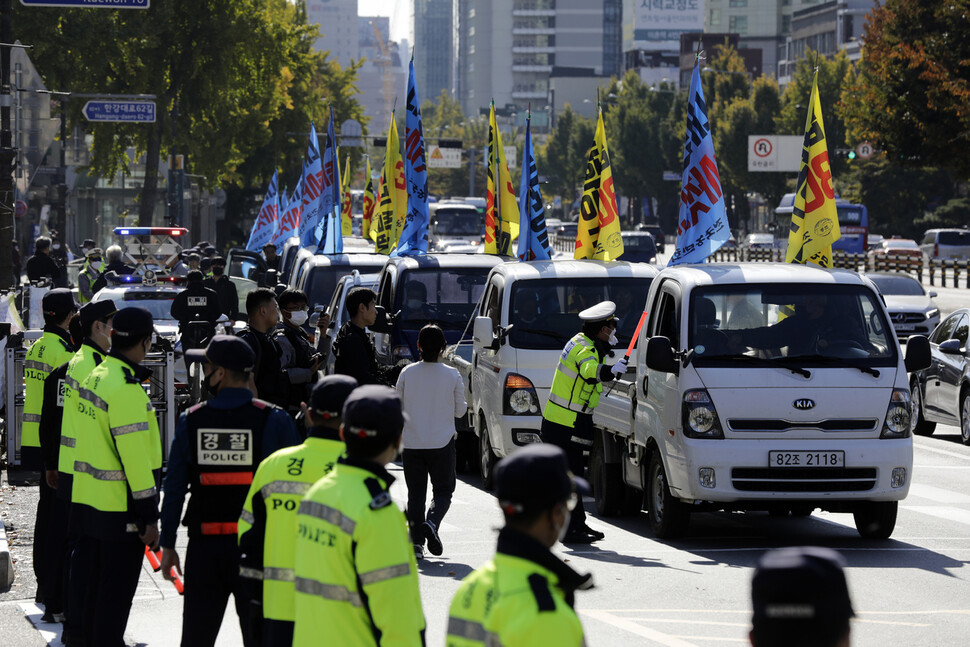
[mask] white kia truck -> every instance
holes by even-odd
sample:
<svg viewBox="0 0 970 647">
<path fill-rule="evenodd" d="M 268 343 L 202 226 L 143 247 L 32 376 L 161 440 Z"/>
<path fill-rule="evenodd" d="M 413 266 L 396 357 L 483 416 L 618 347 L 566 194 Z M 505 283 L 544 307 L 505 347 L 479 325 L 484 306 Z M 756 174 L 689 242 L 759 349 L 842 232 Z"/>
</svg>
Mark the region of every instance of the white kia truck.
<svg viewBox="0 0 970 647">
<path fill-rule="evenodd" d="M 593 413 L 596 432 L 589 462 L 598 511 L 609 516 L 647 510 L 652 531 L 663 539 L 684 535 L 692 512 L 766 510 L 775 514 L 809 515 L 816 509 L 853 513 L 856 527 L 864 538 L 887 538 L 894 529 L 899 501 L 907 496 L 913 474 L 910 393 L 907 373 L 930 364 L 927 338 L 915 335 L 908 341 L 905 360 L 879 293 L 868 279 L 853 272 L 793 264 L 711 264 L 666 268 L 654 279 L 646 304 L 648 315 L 628 372 Z"/>
<path fill-rule="evenodd" d="M 542 411 L 547 401 L 555 370 L 565 344 L 583 328 L 578 312 L 605 300 L 612 300 L 617 306 L 619 348 L 615 349 L 615 362 L 622 356 L 635 331 L 650 284 L 659 271 L 648 264 L 618 261 L 561 260 L 502 263 L 491 269 L 473 323 L 473 348 L 470 359 L 462 344 L 450 352 L 449 359 L 465 377 L 469 398 L 469 419 L 479 442 L 480 468 L 486 487 L 490 487 L 493 468 L 498 459 L 512 453 L 517 447 L 540 441 Z"/>
</svg>

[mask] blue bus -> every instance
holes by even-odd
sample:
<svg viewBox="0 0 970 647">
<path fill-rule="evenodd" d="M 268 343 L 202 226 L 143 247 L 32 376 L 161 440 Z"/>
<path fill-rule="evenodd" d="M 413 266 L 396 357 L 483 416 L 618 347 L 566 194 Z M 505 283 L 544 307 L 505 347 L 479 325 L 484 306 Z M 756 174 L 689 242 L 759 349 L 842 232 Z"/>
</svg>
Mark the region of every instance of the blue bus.
<svg viewBox="0 0 970 647">
<path fill-rule="evenodd" d="M 861 204 L 853 204 L 836 196 L 836 205 L 841 234 L 840 238 L 833 246 L 833 250 L 841 250 L 848 253 L 863 253 L 867 251 L 869 225 L 867 208 Z M 789 232 L 795 194 L 789 193 L 783 196 L 775 212 L 779 232 Z"/>
</svg>

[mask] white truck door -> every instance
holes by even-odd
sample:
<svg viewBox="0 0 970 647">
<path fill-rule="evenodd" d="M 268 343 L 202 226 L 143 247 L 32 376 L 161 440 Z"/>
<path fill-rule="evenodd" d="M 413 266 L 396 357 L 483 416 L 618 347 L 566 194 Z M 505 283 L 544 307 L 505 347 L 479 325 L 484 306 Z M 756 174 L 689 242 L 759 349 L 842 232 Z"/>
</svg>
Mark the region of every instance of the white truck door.
<svg viewBox="0 0 970 647">
<path fill-rule="evenodd" d="M 680 400 L 678 378 L 676 374 L 654 371 L 646 367 L 646 352 L 639 353 L 638 361 L 642 363 L 641 377 L 636 388 L 638 392 L 636 418 L 636 429 L 660 443 L 665 443 L 668 439 L 666 430 L 675 428 L 677 422 L 675 416 L 680 407 Z M 681 349 L 680 328 L 680 287 L 668 280 L 660 287 L 652 304 L 648 322 L 648 336 L 660 336 L 667 337 L 675 351 Z"/>
</svg>

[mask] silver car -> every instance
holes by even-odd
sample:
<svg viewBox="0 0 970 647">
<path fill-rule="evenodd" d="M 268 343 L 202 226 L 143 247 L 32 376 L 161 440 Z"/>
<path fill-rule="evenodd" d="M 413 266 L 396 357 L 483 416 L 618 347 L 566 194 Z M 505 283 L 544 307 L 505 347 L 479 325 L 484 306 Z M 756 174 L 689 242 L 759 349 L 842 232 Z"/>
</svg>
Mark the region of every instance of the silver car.
<svg viewBox="0 0 970 647">
<path fill-rule="evenodd" d="M 928 335 L 940 323 L 940 310 L 933 300 L 938 294 L 933 291 L 927 293 L 919 281 L 909 275 L 902 273 L 886 272 L 867 274 L 883 297 L 897 336 L 903 338 L 916 334 Z"/>
</svg>

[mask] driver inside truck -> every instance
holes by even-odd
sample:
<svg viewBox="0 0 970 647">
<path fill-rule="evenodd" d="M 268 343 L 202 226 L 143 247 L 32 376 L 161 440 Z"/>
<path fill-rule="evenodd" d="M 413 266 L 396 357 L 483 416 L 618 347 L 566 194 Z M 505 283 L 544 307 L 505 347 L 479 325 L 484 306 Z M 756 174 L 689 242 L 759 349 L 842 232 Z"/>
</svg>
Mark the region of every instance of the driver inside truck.
<svg viewBox="0 0 970 647">
<path fill-rule="evenodd" d="M 434 313 L 428 303 L 427 290 L 427 286 L 420 281 L 413 280 L 406 283 L 405 288 L 405 301 L 404 318 L 407 320 L 434 319 Z"/>
</svg>

